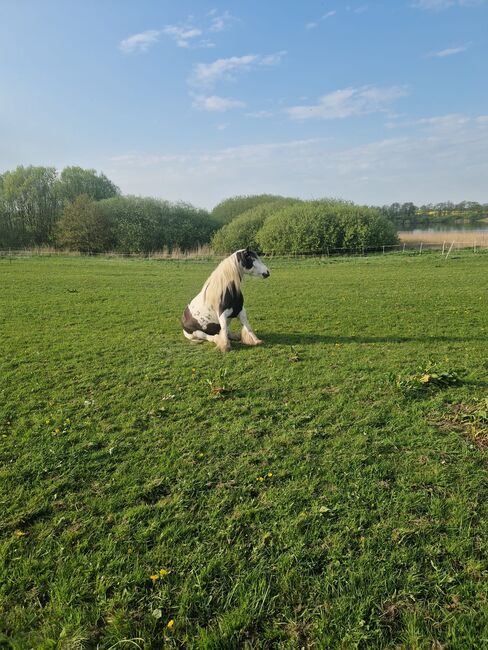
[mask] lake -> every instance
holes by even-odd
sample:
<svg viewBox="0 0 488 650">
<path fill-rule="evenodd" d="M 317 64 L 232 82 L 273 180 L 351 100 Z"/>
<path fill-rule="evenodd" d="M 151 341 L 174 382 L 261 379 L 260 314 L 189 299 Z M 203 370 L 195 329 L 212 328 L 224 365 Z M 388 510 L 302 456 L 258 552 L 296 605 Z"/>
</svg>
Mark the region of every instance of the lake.
<svg viewBox="0 0 488 650">
<path fill-rule="evenodd" d="M 443 232 L 455 232 L 478 233 L 488 233 L 488 223 L 481 224 L 477 223 L 475 224 L 463 224 L 453 225 L 439 224 L 422 227 L 417 227 L 410 229 L 406 229 L 402 228 L 401 230 L 405 232 L 410 232 L 415 234 Z"/>
</svg>

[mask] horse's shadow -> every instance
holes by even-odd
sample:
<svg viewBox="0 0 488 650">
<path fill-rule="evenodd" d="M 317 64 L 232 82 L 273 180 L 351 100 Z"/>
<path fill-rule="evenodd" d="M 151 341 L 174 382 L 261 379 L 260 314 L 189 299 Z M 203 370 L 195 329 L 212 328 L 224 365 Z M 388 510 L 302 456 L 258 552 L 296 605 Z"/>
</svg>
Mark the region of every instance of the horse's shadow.
<svg viewBox="0 0 488 650">
<path fill-rule="evenodd" d="M 324 344 L 339 344 L 343 345 L 352 344 L 382 344 L 386 343 L 390 344 L 415 343 L 428 343 L 432 344 L 441 343 L 464 343 L 480 341 L 487 341 L 487 337 L 477 336 L 466 337 L 442 335 L 400 336 L 391 335 L 377 336 L 364 336 L 360 335 L 346 336 L 339 336 L 309 333 L 291 332 L 286 332 L 282 333 L 259 331 L 259 336 L 264 340 L 265 344 L 272 345 L 288 345 L 292 346 L 301 345 L 311 345 L 319 343 Z"/>
</svg>

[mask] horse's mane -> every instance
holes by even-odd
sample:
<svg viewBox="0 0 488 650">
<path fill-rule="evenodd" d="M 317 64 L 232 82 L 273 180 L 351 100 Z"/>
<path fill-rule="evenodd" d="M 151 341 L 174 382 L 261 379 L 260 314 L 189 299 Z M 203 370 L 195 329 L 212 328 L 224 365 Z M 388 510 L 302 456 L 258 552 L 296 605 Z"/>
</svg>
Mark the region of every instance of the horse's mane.
<svg viewBox="0 0 488 650">
<path fill-rule="evenodd" d="M 219 305 L 227 289 L 233 284 L 235 287 L 235 292 L 239 290 L 242 280 L 242 271 L 236 253 L 233 253 L 222 261 L 212 273 L 207 280 L 203 289 L 205 297 L 205 302 L 214 308 L 218 312 Z"/>
</svg>

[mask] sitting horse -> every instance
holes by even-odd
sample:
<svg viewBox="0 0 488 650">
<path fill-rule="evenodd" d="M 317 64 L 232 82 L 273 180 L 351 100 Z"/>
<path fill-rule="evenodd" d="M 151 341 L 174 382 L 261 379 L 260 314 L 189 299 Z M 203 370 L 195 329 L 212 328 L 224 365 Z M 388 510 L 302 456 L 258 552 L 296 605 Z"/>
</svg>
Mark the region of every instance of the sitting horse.
<svg viewBox="0 0 488 650">
<path fill-rule="evenodd" d="M 181 321 L 185 337 L 194 342 L 211 341 L 223 352 L 230 351 L 230 340 L 239 340 L 248 345 L 258 345 L 262 343 L 253 331 L 247 319 L 246 311 L 243 306 L 244 301 L 241 289 L 241 284 L 245 274 L 264 278 L 268 278 L 270 274 L 268 269 L 254 252 L 248 248 L 237 251 L 222 261 L 208 278 L 199 294 L 194 298 L 186 308 Z M 243 327 L 240 334 L 229 332 L 229 319 L 238 317 Z"/>
</svg>

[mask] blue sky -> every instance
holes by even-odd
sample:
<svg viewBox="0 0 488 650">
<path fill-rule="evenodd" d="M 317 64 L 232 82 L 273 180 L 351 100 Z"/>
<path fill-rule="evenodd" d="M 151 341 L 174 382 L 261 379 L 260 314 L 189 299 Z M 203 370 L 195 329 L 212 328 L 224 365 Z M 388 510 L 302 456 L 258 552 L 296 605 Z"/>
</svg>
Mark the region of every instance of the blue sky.
<svg viewBox="0 0 488 650">
<path fill-rule="evenodd" d="M 268 192 L 312 198 L 331 196 L 372 204 L 411 200 L 417 203 L 467 199 L 488 202 L 488 0 L 242 0 L 238 1 L 92 0 L 0 0 L 0 172 L 20 164 L 79 165 L 102 170 L 127 193 L 156 196 L 210 207 L 229 195 Z"/>
</svg>

